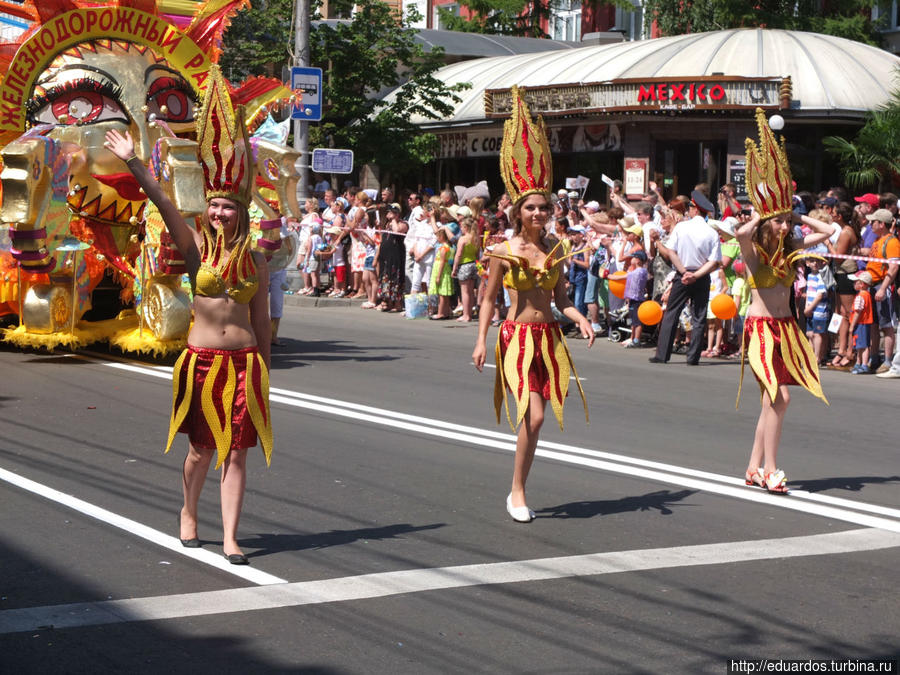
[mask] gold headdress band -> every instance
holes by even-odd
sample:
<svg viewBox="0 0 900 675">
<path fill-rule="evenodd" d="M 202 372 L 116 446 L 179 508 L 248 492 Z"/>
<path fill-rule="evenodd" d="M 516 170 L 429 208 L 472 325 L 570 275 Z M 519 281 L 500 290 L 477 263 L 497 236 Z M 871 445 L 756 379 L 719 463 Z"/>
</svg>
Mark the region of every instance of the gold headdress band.
<svg viewBox="0 0 900 675">
<path fill-rule="evenodd" d="M 512 117 L 505 122 L 500 155 L 501 175 L 511 200 L 514 203 L 532 194 L 543 194 L 549 199 L 552 186 L 552 163 L 546 131 L 542 117 L 533 122 L 528 108 L 517 86 L 513 86 L 511 90 L 512 104 Z"/>
<path fill-rule="evenodd" d="M 760 141 L 758 146 L 750 137 L 745 140 L 746 156 L 746 188 L 750 201 L 762 219 L 790 213 L 792 209 L 793 189 L 790 168 L 785 150 L 784 141 L 779 144 L 771 130 L 762 109 L 757 108 L 755 113 Z"/>
<path fill-rule="evenodd" d="M 210 82 L 204 96 L 197 130 L 200 158 L 203 168 L 207 200 L 217 197 L 230 199 L 249 207 L 254 179 L 252 152 L 244 121 L 244 110 L 242 106 L 233 109 L 227 84 L 218 66 L 213 64 L 210 71 Z"/>
</svg>

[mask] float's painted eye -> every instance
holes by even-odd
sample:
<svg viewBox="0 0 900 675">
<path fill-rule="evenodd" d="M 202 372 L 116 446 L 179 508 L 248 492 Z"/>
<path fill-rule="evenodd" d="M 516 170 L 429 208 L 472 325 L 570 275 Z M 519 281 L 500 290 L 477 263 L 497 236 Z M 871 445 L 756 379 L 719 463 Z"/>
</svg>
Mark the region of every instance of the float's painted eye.
<svg viewBox="0 0 900 675">
<path fill-rule="evenodd" d="M 157 118 L 169 122 L 184 123 L 193 121 L 195 106 L 194 93 L 184 81 L 170 77 L 161 77 L 154 81 L 148 92 L 147 99 L 148 112 L 155 114 Z"/>
<path fill-rule="evenodd" d="M 26 103 L 26 110 L 32 123 L 61 125 L 86 124 L 104 121 L 120 121 L 128 124 L 128 119 L 119 102 L 120 90 L 118 86 L 88 78 L 79 78 L 48 89 L 43 93 L 36 95 Z"/>
</svg>

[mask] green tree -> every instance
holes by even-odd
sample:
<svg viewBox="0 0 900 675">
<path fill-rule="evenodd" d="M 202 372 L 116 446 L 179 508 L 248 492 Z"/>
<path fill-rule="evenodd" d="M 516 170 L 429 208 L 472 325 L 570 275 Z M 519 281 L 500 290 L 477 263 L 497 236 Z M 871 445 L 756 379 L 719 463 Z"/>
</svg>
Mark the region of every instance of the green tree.
<svg viewBox="0 0 900 675">
<path fill-rule="evenodd" d="M 830 0 L 826 3 L 816 0 L 756 0 L 752 3 L 742 0 L 643 0 L 645 26 L 649 31 L 655 21 L 657 30 L 664 36 L 745 27 L 759 27 L 816 32 L 834 35 L 872 44 L 878 44 L 877 26 L 870 19 L 871 9 L 877 0 Z"/>
<path fill-rule="evenodd" d="M 402 20 L 381 0 L 359 0 L 352 21 L 317 24 L 310 37 L 311 64 L 323 67 L 325 105 L 322 123 L 310 126 L 310 146 L 349 148 L 354 151 L 356 164 L 373 163 L 381 166 L 383 182 L 389 182 L 392 175 L 408 175 L 433 158 L 436 147 L 436 135 L 422 132 L 409 121 L 412 114 L 439 121 L 453 112 L 452 104 L 462 100 L 455 94 L 466 85 L 448 86 L 435 75 L 443 64 L 441 49 L 426 50 L 415 38 L 417 31 L 408 25 L 420 17 L 410 16 Z M 399 87 L 393 100 L 384 100 L 383 93 Z"/>
<path fill-rule="evenodd" d="M 232 19 L 231 24 L 224 36 L 224 49 L 219 63 L 226 77 L 236 83 L 250 76 L 261 75 L 280 78 L 282 66 L 289 64 L 291 59 L 290 50 L 293 44 L 293 25 L 292 16 L 294 0 L 254 0 L 252 9 L 239 11 Z"/>
<path fill-rule="evenodd" d="M 900 184 L 900 68 L 895 79 L 896 86 L 889 101 L 885 105 L 869 114 L 865 123 L 852 141 L 839 136 L 830 136 L 823 139 L 826 150 L 838 160 L 845 183 L 850 189 L 884 191 Z"/>
<path fill-rule="evenodd" d="M 466 18 L 455 14 L 443 8 L 439 8 L 440 23 L 443 28 L 455 31 L 543 38 L 548 37 L 541 27 L 542 22 L 550 16 L 551 0 L 459 0 L 459 6 L 470 14 L 472 18 Z"/>
</svg>

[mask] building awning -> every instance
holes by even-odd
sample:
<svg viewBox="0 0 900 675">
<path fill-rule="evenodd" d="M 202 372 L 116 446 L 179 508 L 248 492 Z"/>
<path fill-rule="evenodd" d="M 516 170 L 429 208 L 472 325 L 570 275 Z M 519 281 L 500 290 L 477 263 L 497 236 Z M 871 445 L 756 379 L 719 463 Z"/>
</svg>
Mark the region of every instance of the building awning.
<svg viewBox="0 0 900 675">
<path fill-rule="evenodd" d="M 447 119 L 439 122 L 414 116 L 411 121 L 424 127 L 441 128 L 487 123 L 502 113 L 502 102 L 492 110 L 492 95 L 502 99 L 502 91 L 516 84 L 531 89 L 547 106 L 533 110 L 549 116 L 598 114 L 606 112 L 690 112 L 752 108 L 756 99 L 768 102 L 768 107 L 786 107 L 795 116 L 859 118 L 888 101 L 891 89 L 899 85 L 900 58 L 881 49 L 834 36 L 802 32 L 749 28 L 694 34 L 549 52 L 477 59 L 445 66 L 435 76 L 450 84 L 469 82 L 472 88 L 460 93 L 462 100 Z"/>
</svg>

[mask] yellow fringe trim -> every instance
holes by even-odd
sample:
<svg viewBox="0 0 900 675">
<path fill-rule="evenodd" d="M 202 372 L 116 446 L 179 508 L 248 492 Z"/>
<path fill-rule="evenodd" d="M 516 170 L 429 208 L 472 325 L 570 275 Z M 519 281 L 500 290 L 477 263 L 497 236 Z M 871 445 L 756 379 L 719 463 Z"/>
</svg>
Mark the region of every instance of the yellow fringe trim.
<svg viewBox="0 0 900 675">
<path fill-rule="evenodd" d="M 122 322 L 117 318 L 96 322 L 81 322 L 76 324 L 74 332 L 62 331 L 46 334 L 28 332 L 24 325 L 4 331 L 2 339 L 6 342 L 22 348 L 34 348 L 51 350 L 62 346 L 73 350 L 82 348 L 92 343 L 107 341 L 115 331 L 121 329 Z"/>
<path fill-rule="evenodd" d="M 498 424 L 501 418 L 501 400 L 505 407 L 507 418 L 511 428 L 514 432 L 522 421 L 530 401 L 530 392 L 528 387 L 527 376 L 536 352 L 540 355 L 548 373 L 551 396 L 550 404 L 561 430 L 563 430 L 563 409 L 568 390 L 570 373 L 574 376 L 584 407 L 586 421 L 589 425 L 589 413 L 585 394 L 563 335 L 558 329 L 554 333 L 554 343 L 552 354 L 549 345 L 548 331 L 543 331 L 536 351 L 530 329 L 525 324 L 516 324 L 505 357 L 501 359 L 501 345 L 499 331 L 495 351 L 496 374 L 495 378 L 494 403 Z M 508 389 L 516 401 L 517 414 L 515 424 L 512 419 L 507 394 Z M 524 346 L 519 348 L 521 330 L 526 330 Z M 520 353 L 523 353 L 521 370 L 517 366 Z M 522 395 L 516 395 L 521 383 Z M 554 373 L 558 366 L 559 374 L 558 380 Z M 557 387 L 560 391 L 560 397 L 556 398 Z"/>
<path fill-rule="evenodd" d="M 236 375 L 231 358 L 225 359 L 220 353 L 214 357 L 201 391 L 201 404 L 204 417 L 212 432 L 216 443 L 217 457 L 216 470 L 220 467 L 230 451 L 232 436 L 231 416 L 236 385 Z M 213 390 L 215 382 L 224 360 L 227 362 L 227 378 L 222 392 L 220 401 L 225 419 L 220 422 L 215 400 L 213 398 Z"/>
<path fill-rule="evenodd" d="M 245 395 L 247 407 L 251 420 L 258 434 L 260 443 L 268 466 L 270 466 L 273 443 L 273 434 L 269 403 L 269 374 L 264 361 L 258 353 L 248 353 L 245 377 Z M 253 386 L 254 370 L 257 366 L 260 370 L 261 391 L 262 401 L 258 400 Z"/>
<path fill-rule="evenodd" d="M 797 383 L 816 397 L 830 405 L 822 390 L 816 357 L 810 343 L 800 331 L 794 320 L 780 322 L 781 330 L 780 353 L 788 371 Z M 742 337 L 741 366 L 738 392 L 735 407 L 738 408 L 741 396 L 745 359 L 756 376 L 760 389 L 761 396 L 768 395 L 773 405 L 777 397 L 779 385 L 773 366 L 774 338 L 768 322 L 761 322 L 762 337 L 765 341 L 765 354 L 760 358 L 760 334 L 756 331 L 751 331 L 748 344 L 746 334 Z"/>
<path fill-rule="evenodd" d="M 165 454 L 169 451 L 176 435 L 181 425 L 184 421 L 189 411 L 193 395 L 194 377 L 194 370 L 197 358 L 195 353 L 184 350 L 173 367 L 173 403 L 167 444 L 165 450 Z M 179 376 L 186 358 L 190 358 L 187 369 L 186 387 L 180 404 L 176 410 L 175 403 L 179 398 Z"/>
<path fill-rule="evenodd" d="M 109 343 L 125 352 L 134 352 L 151 355 L 158 357 L 179 352 L 186 347 L 186 338 L 167 340 L 161 340 L 155 337 L 150 329 L 145 327 L 142 335 L 139 327 L 117 333 L 110 337 Z"/>
</svg>

